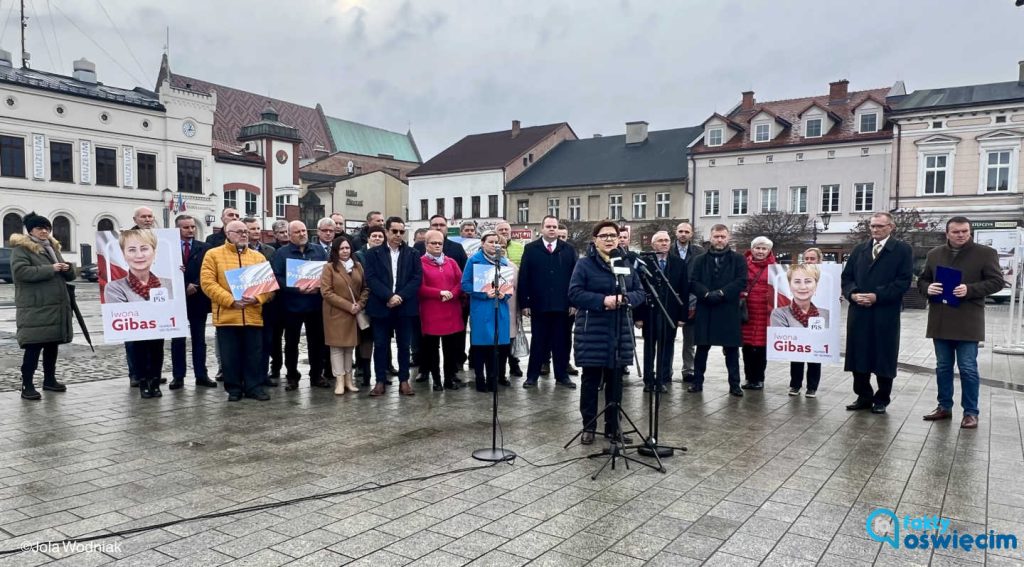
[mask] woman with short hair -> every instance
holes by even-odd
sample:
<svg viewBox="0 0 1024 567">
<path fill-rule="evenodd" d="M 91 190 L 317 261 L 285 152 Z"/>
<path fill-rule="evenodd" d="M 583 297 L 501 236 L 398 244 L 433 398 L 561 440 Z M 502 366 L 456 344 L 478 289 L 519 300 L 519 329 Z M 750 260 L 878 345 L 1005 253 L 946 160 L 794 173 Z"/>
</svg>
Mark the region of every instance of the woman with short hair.
<svg viewBox="0 0 1024 567">
<path fill-rule="evenodd" d="M 433 391 L 455 390 L 459 388 L 455 378 L 460 365 L 465 342 L 461 335 L 465 328 L 462 318 L 461 298 L 462 294 L 461 285 L 463 274 L 456 261 L 443 253 L 444 234 L 436 230 L 430 230 L 425 233 L 424 255 L 420 257 L 423 276 L 419 294 L 419 307 L 422 335 L 420 346 L 420 373 L 432 377 Z M 444 379 L 442 386 L 440 355 L 443 349 Z"/>
<path fill-rule="evenodd" d="M 498 234 L 493 231 L 486 231 L 481 236 L 481 248 L 468 260 L 462 278 L 462 291 L 470 296 L 470 335 L 477 392 L 492 391 L 499 384 L 498 369 L 507 364 L 510 348 L 510 320 L 509 301 L 514 291 L 511 282 L 499 277 L 499 286 L 495 288 L 492 280 L 484 281 L 480 291 L 475 291 L 476 268 L 483 267 L 500 270 L 509 265 L 509 260 L 497 254 Z M 499 382 L 504 386 L 511 385 L 506 378 Z"/>
<path fill-rule="evenodd" d="M 745 254 L 748 272 L 748 281 L 746 290 L 741 294 L 741 298 L 746 300 L 748 319 L 742 326 L 742 351 L 745 381 L 741 388 L 751 390 L 763 390 L 767 360 L 767 329 L 774 304 L 775 288 L 770 284 L 769 273 L 770 266 L 777 262 L 772 251 L 773 242 L 765 236 L 757 236 L 751 243 L 751 248 Z"/>
</svg>

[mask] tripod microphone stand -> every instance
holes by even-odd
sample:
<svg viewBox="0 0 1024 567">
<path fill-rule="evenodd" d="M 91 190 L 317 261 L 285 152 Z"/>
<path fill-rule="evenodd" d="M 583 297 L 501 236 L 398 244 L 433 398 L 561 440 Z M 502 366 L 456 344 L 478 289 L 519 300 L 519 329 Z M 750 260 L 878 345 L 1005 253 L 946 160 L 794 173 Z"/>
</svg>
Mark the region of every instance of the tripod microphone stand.
<svg viewBox="0 0 1024 567">
<path fill-rule="evenodd" d="M 656 329 L 651 329 L 651 338 L 656 341 L 654 356 L 654 395 L 648 398 L 648 435 L 643 444 L 629 446 L 637 449 L 637 453 L 648 457 L 655 456 L 659 458 L 673 456 L 675 450 L 688 451 L 685 446 L 658 445 L 660 414 L 661 382 L 665 377 L 661 376 L 660 367 L 664 349 L 669 347 L 667 337 L 668 333 L 667 326 L 674 323 L 659 295 L 652 275 L 641 259 L 636 265 L 640 280 L 647 293 L 647 297 L 652 300 L 658 309 L 651 318 L 651 322 L 656 325 Z M 678 302 L 686 307 L 666 276 L 660 269 L 655 269 L 656 273 L 661 277 L 662 282 Z M 659 311 L 664 319 L 655 323 Z"/>
<path fill-rule="evenodd" d="M 493 301 L 494 317 L 493 354 L 493 384 L 487 379 L 488 386 L 493 390 L 492 415 L 492 447 L 479 449 L 471 453 L 474 459 L 486 462 L 500 462 L 514 460 L 517 455 L 513 451 L 497 446 L 498 410 L 498 374 L 500 370 L 498 366 L 499 359 L 498 350 L 499 339 L 500 299 L 498 294 L 502 280 L 500 275 L 501 263 L 501 246 L 496 247 L 497 260 L 494 264 L 494 274 L 492 284 L 492 288 L 495 294 Z"/>
</svg>

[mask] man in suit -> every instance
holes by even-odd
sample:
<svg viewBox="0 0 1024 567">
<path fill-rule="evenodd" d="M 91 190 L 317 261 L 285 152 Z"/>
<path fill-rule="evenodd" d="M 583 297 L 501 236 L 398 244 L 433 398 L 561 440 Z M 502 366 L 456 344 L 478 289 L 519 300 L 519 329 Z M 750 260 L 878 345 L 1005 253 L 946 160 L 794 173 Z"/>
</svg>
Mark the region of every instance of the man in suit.
<svg viewBox="0 0 1024 567">
<path fill-rule="evenodd" d="M 200 275 L 203 259 L 208 245 L 195 239 L 197 227 L 194 218 L 188 215 L 179 215 L 175 220 L 175 225 L 179 229 L 182 260 L 182 270 L 186 291 L 186 304 L 192 348 L 192 358 L 193 370 L 197 387 L 217 387 L 217 383 L 209 378 L 206 366 L 206 332 L 207 316 L 211 310 L 211 302 L 200 287 Z M 171 340 L 172 378 L 169 388 L 174 391 L 183 387 L 186 370 L 186 337 L 176 337 Z"/>
<path fill-rule="evenodd" d="M 517 304 L 524 316 L 531 318 L 532 340 L 526 378 L 523 388 L 535 388 L 543 366 L 550 354 L 553 361 L 553 370 L 557 384 L 572 389 L 577 387 L 568 374 L 570 344 L 565 330 L 570 316 L 576 310 L 569 304 L 568 295 L 569 283 L 578 258 L 572 247 L 557 238 L 558 218 L 548 215 L 542 220 L 542 237 L 524 246 L 517 287 Z"/>
<path fill-rule="evenodd" d="M 655 254 L 653 263 L 647 262 L 646 268 L 652 277 L 640 276 L 645 279 L 646 302 L 636 315 L 636 326 L 642 329 L 644 341 L 644 391 L 651 392 L 656 388 L 663 393 L 667 392 L 667 385 L 671 379 L 674 341 L 677 327 L 683 324 L 686 311 L 666 284 L 670 284 L 673 291 L 681 297 L 688 296 L 687 270 L 685 262 L 670 252 L 671 240 L 667 231 L 659 231 L 651 237 L 651 246 Z M 670 315 L 667 321 L 661 307 Z M 652 296 L 652 288 L 656 295 Z"/>
<path fill-rule="evenodd" d="M 275 300 L 271 300 L 263 305 L 264 319 L 264 324 L 262 328 L 262 347 L 260 359 L 260 370 L 265 379 L 264 386 L 275 387 L 279 385 L 279 379 L 271 377 L 269 371 L 271 351 L 273 346 L 274 330 L 273 326 L 268 324 L 266 313 Z M 262 254 L 270 262 L 276 250 L 274 246 L 262 243 L 262 228 L 258 219 L 251 217 L 246 217 L 242 221 L 246 226 L 248 233 L 248 248 Z"/>
<path fill-rule="evenodd" d="M 237 209 L 228 207 L 228 208 L 223 209 L 221 216 L 221 224 L 222 228 L 220 232 L 215 232 L 207 236 L 206 243 L 212 247 L 216 247 L 224 245 L 226 241 L 226 236 L 225 231 L 228 224 L 233 221 L 237 221 L 240 219 L 240 215 Z"/>
<path fill-rule="evenodd" d="M 694 377 L 687 391 L 694 393 L 702 391 L 709 352 L 712 346 L 721 346 L 725 358 L 730 394 L 737 397 L 744 396 L 740 385 L 739 362 L 739 350 L 742 340 L 739 303 L 741 294 L 747 286 L 747 262 L 743 256 L 729 248 L 730 232 L 725 225 L 717 224 L 712 227 L 710 236 L 711 248 L 704 254 L 695 258 L 690 278 L 690 292 L 696 296 L 696 315 L 694 325 L 695 354 L 694 361 Z"/>
<path fill-rule="evenodd" d="M 676 240 L 673 245 L 672 253 L 682 260 L 686 268 L 688 281 L 692 270 L 695 258 L 705 253 L 704 247 L 693 242 L 693 228 L 690 223 L 684 222 L 678 224 L 676 228 Z M 683 342 L 682 340 L 683 376 L 682 381 L 685 383 L 692 382 L 693 376 L 695 344 L 693 322 L 690 316 L 690 307 L 684 310 L 684 324 L 682 328 Z M 683 301 L 690 303 L 695 310 L 695 300 L 691 302 L 689 293 L 685 294 L 678 290 Z"/>
<path fill-rule="evenodd" d="M 884 414 L 888 405 L 897 368 L 900 337 L 900 318 L 903 296 L 910 286 L 912 278 L 913 258 L 911 245 L 891 237 L 895 225 L 891 213 L 881 212 L 872 215 L 869 221 L 871 239 L 856 246 L 848 258 L 841 277 L 843 295 L 849 302 L 845 366 L 845 370 L 853 373 L 853 388 L 858 400 L 845 408 L 851 411 L 869 409 L 876 414 Z M 877 376 L 878 390 L 872 388 L 870 377 L 873 372 Z"/>
<path fill-rule="evenodd" d="M 411 322 L 418 314 L 418 294 L 422 279 L 422 268 L 419 254 L 405 243 L 405 223 L 401 217 L 394 216 L 386 220 L 387 244 L 366 251 L 364 268 L 370 291 L 366 312 L 371 317 L 374 336 L 374 362 L 376 383 L 370 395 L 375 397 L 385 394 L 388 367 L 389 345 L 392 334 L 396 338 L 398 354 L 399 374 L 399 394 L 408 396 L 415 395 L 409 382 Z"/>
<path fill-rule="evenodd" d="M 290 243 L 274 252 L 271 264 L 279 285 L 275 301 L 282 301 L 281 307 L 285 323 L 285 342 L 284 353 L 286 372 L 286 391 L 297 390 L 301 375 L 298 370 L 298 347 L 303 326 L 305 327 L 311 386 L 330 389 L 330 383 L 323 379 L 322 371 L 324 338 L 321 295 L 319 281 L 298 287 L 286 287 L 287 259 L 310 261 L 327 261 L 328 257 L 321 246 L 309 242 L 307 229 L 302 221 L 292 221 L 289 225 Z"/>
</svg>

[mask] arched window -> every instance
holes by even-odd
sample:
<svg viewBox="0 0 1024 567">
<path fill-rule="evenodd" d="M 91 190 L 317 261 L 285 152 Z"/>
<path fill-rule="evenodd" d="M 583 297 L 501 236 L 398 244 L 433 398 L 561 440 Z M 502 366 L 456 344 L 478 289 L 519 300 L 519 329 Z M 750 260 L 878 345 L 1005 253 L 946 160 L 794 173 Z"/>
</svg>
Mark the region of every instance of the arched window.
<svg viewBox="0 0 1024 567">
<path fill-rule="evenodd" d="M 97 228 L 98 231 L 113 231 L 114 227 L 113 223 L 109 218 L 104 218 L 99 221 Z"/>
<path fill-rule="evenodd" d="M 8 246 L 9 244 L 10 237 L 15 234 L 23 234 L 23 224 L 21 215 L 14 213 L 9 213 L 3 217 L 3 240 L 4 246 Z"/>
<path fill-rule="evenodd" d="M 71 228 L 69 219 L 62 215 L 58 215 L 53 219 L 52 224 L 53 225 L 52 236 L 60 243 L 62 251 L 70 251 L 72 242 L 71 239 Z"/>
</svg>

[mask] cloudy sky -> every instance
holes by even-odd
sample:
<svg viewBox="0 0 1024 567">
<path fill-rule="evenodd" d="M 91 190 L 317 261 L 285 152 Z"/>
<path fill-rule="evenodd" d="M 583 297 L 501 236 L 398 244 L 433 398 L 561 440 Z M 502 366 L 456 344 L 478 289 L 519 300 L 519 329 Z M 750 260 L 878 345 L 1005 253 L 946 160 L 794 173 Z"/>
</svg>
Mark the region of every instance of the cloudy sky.
<svg viewBox="0 0 1024 567">
<path fill-rule="evenodd" d="M 646 120 L 654 130 L 698 124 L 714 111 L 726 111 L 738 102 L 741 90 L 754 90 L 759 101 L 826 94 L 828 81 L 847 78 L 853 90 L 889 86 L 901 79 L 912 89 L 1017 80 L 1017 61 L 1024 59 L 1024 8 L 1014 7 L 1014 0 L 873 0 L 842 2 L 827 0 L 617 1 L 593 0 L 534 2 L 502 0 L 215 0 L 26 0 L 29 20 L 28 43 L 33 68 L 70 74 L 72 60 L 84 56 L 96 63 L 100 81 L 115 86 L 153 88 L 169 27 L 171 71 L 307 105 L 321 103 L 330 115 L 397 131 L 411 129 L 426 160 L 467 134 L 507 129 L 514 118 L 528 125 L 567 121 L 580 137 L 623 133 L 626 121 Z M 0 45 L 19 58 L 16 0 L 0 0 L 0 17 L 6 15 Z"/>
</svg>

